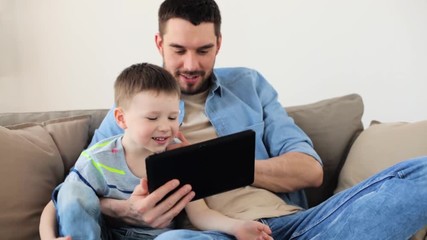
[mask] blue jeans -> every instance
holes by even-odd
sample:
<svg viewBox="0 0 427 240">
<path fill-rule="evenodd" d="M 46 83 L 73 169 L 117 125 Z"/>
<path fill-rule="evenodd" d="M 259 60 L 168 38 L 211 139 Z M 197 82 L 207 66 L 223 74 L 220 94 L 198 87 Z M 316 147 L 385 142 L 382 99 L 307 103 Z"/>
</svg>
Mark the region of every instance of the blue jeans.
<svg viewBox="0 0 427 240">
<path fill-rule="evenodd" d="M 260 219 L 271 228 L 274 240 L 287 239 L 312 239 L 327 240 L 332 239 L 359 240 L 374 239 L 383 240 L 387 239 L 394 240 L 401 240 L 408 239 L 417 231 L 427 225 L 427 156 L 402 162 L 379 173 L 353 187 L 335 195 L 318 206 L 290 215 L 274 218 Z M 159 235 L 155 240 L 200 239 L 235 239 L 234 237 L 214 231 L 172 230 Z"/>
<path fill-rule="evenodd" d="M 59 189 L 56 202 L 57 216 L 59 236 L 64 236 L 71 235 L 73 240 L 100 240 L 98 239 L 108 240 L 112 239 L 119 240 L 144 240 L 153 239 L 161 233 L 170 229 L 156 229 L 140 227 L 133 227 L 124 225 L 112 227 L 106 220 L 107 218 L 101 214 L 99 198 L 92 189 L 82 182 L 72 181 L 62 183 Z"/>
</svg>

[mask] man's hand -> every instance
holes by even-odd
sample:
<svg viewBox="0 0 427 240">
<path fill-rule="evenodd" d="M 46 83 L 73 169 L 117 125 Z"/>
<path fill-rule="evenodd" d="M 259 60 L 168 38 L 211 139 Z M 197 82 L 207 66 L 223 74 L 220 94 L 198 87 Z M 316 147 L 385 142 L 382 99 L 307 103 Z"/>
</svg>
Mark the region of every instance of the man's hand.
<svg viewBox="0 0 427 240">
<path fill-rule="evenodd" d="M 185 185 L 183 186 L 167 198 L 162 201 L 163 197 L 173 190 L 179 185 L 179 181 L 175 179 L 168 182 L 154 191 L 150 195 L 148 192 L 147 179 L 143 178 L 140 184 L 136 186 L 130 198 L 126 200 L 120 200 L 108 198 L 101 198 L 101 209 L 103 213 L 114 218 L 117 218 L 125 222 L 136 226 L 147 225 L 154 228 L 160 228 L 167 227 L 171 222 L 185 207 L 195 195 L 190 185 Z"/>
</svg>

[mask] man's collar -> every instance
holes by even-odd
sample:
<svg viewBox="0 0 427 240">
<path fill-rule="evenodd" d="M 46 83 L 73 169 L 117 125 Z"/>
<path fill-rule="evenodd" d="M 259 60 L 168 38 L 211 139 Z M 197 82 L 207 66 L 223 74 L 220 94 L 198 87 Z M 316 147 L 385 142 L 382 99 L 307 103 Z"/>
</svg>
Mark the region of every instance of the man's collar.
<svg viewBox="0 0 427 240">
<path fill-rule="evenodd" d="M 210 90 L 214 95 L 215 93 L 218 94 L 220 97 L 222 94 L 221 85 L 220 81 L 215 74 L 214 71 L 213 71 L 210 78 Z"/>
</svg>

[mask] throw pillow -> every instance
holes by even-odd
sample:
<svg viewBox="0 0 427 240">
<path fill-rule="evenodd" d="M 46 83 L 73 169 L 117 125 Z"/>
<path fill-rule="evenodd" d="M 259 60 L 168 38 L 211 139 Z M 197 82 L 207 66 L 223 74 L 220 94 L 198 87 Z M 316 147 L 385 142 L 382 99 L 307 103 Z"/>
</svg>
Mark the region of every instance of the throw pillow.
<svg viewBox="0 0 427 240">
<path fill-rule="evenodd" d="M 373 121 L 370 127 L 363 131 L 353 144 L 346 161 L 339 176 L 339 181 L 335 193 L 339 192 L 352 186 L 380 171 L 401 161 L 423 155 L 427 155 L 427 120 L 410 123 L 403 122 L 387 123 L 381 123 L 377 121 Z"/>
<path fill-rule="evenodd" d="M 300 128 L 310 137 L 313 142 L 315 149 L 322 159 L 324 170 L 324 177 L 323 184 L 318 188 L 312 188 L 306 189 L 308 203 L 310 207 L 317 205 L 332 196 L 337 183 L 338 174 L 347 155 L 349 149 L 354 140 L 363 129 L 362 117 L 364 109 L 363 101 L 360 95 L 356 94 L 350 94 L 348 95 L 332 98 L 309 104 L 299 106 L 287 107 L 286 110 Z"/>
<path fill-rule="evenodd" d="M 38 229 L 40 216 L 44 207 L 50 199 L 51 193 L 55 186 L 62 181 L 64 174 L 64 169 L 60 154 L 54 142 L 48 132 L 40 124 L 26 124 L 10 129 L 0 126 L 0 140 L 1 164 L 0 173 L 5 181 L 0 181 L 0 199 L 2 199 L 0 206 L 0 235 L 2 239 L 39 239 Z M 19 231 L 16 231 L 16 226 L 21 226 Z"/>
<path fill-rule="evenodd" d="M 87 146 L 89 139 L 89 125 L 92 118 L 88 115 L 54 119 L 39 123 L 27 123 L 4 127 L 0 127 L 0 149 L 3 153 L 1 162 L 2 166 L 0 173 L 7 181 L 1 181 L 0 188 L 7 190 L 0 193 L 0 198 L 4 199 L 0 207 L 0 235 L 6 239 L 39 239 L 38 229 L 41 212 L 50 199 L 52 191 L 63 179 L 82 151 Z M 20 232 L 15 231 L 17 225 L 26 226 Z"/>
<path fill-rule="evenodd" d="M 88 145 L 89 137 L 89 126 L 91 119 L 91 115 L 84 115 L 80 116 L 70 117 L 51 120 L 42 123 L 51 136 L 57 146 L 62 158 L 64 165 L 65 173 L 67 173 L 74 164 L 77 159 L 84 148 Z"/>
</svg>

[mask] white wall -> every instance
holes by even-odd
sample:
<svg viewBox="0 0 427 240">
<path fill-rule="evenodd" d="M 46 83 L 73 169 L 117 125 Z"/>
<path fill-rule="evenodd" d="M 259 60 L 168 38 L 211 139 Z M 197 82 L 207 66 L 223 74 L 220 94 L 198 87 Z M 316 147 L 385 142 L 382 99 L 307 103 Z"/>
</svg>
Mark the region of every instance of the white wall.
<svg viewBox="0 0 427 240">
<path fill-rule="evenodd" d="M 257 68 L 280 92 L 280 100 L 284 106 L 298 105 L 355 92 L 361 94 L 365 103 L 364 123 L 368 124 L 373 119 L 384 121 L 415 121 L 427 119 L 427 0 L 263 0 L 217 0 L 223 14 L 223 45 L 217 60 L 217 66 L 244 66 Z M 113 98 L 112 86 L 115 78 L 122 69 L 136 62 L 145 61 L 162 64 L 154 44 L 154 35 L 157 30 L 157 10 L 161 1 L 135 0 L 112 1 L 98 0 L 0 0 L 0 112 L 13 112 L 105 108 L 110 108 Z"/>
</svg>

